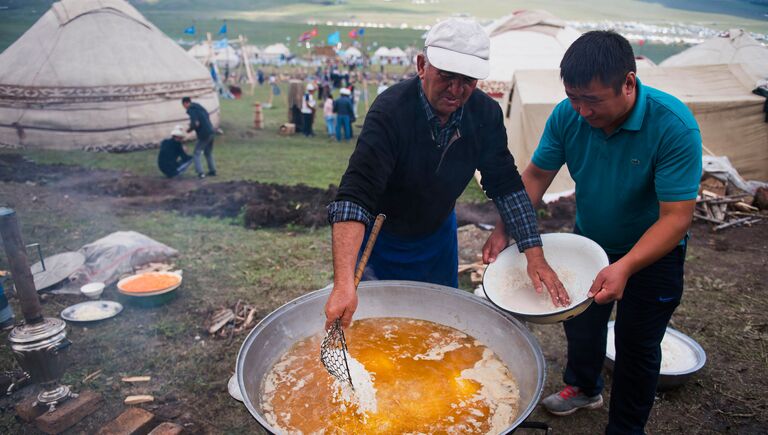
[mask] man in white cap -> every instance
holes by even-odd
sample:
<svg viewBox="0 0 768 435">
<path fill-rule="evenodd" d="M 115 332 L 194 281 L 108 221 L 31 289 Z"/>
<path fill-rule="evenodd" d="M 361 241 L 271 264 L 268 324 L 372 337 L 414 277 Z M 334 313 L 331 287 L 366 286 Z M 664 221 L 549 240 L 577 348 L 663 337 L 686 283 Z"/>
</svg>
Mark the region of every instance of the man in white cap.
<svg viewBox="0 0 768 435">
<path fill-rule="evenodd" d="M 182 126 L 178 125 L 171 131 L 171 137 L 162 141 L 158 157 L 158 167 L 168 178 L 172 178 L 184 172 L 193 162 L 193 158 L 186 153 L 183 147 L 182 143 L 185 133 Z"/>
<path fill-rule="evenodd" d="M 328 208 L 332 232 L 334 287 L 325 306 L 327 328 L 339 317 L 343 327 L 348 326 L 357 307 L 354 272 L 360 249 L 376 214 L 384 213 L 387 217 L 365 270 L 364 279 L 392 279 L 422 281 L 454 287 L 458 286 L 458 251 L 455 203 L 479 169 L 484 191 L 496 204 L 509 236 L 516 240 L 518 249 L 527 256 L 529 277 L 537 291 L 547 289 L 555 305 L 568 305 L 568 296 L 557 276 L 544 259 L 535 213 L 509 150 L 501 109 L 495 101 L 476 88 L 477 80 L 487 77 L 489 70 L 489 38 L 478 24 L 471 20 L 449 19 L 434 26 L 427 35 L 424 52 L 417 56 L 418 76 L 392 86 L 376 98 L 367 116 L 335 199 Z M 496 258 L 483 258 L 487 262 Z"/>
<path fill-rule="evenodd" d="M 313 128 L 314 114 L 316 107 L 316 101 L 314 97 L 314 91 L 317 89 L 313 83 L 309 83 L 306 87 L 306 91 L 303 96 L 302 101 L 301 114 L 302 112 L 302 125 L 304 136 L 314 136 Z"/>
</svg>

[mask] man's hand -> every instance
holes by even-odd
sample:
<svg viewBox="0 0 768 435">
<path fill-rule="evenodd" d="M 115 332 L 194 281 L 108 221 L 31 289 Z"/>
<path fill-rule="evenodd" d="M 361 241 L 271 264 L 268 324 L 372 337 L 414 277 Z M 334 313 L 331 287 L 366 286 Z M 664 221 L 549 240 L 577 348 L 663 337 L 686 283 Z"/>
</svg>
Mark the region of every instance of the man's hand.
<svg viewBox="0 0 768 435">
<path fill-rule="evenodd" d="M 325 304 L 325 331 L 329 330 L 337 318 L 341 318 L 341 328 L 347 328 L 352 322 L 352 316 L 357 308 L 357 293 L 354 286 L 346 287 L 338 287 L 334 285 L 333 289 Z"/>
<path fill-rule="evenodd" d="M 596 277 L 588 293 L 588 297 L 594 297 L 594 301 L 599 304 L 605 304 L 614 301 L 622 300 L 624 290 L 631 273 L 620 260 L 602 269 Z"/>
<path fill-rule="evenodd" d="M 504 224 L 499 221 L 485 243 L 482 250 L 482 259 L 484 264 L 494 263 L 499 253 L 509 245 L 509 239 L 505 232 Z"/>
<path fill-rule="evenodd" d="M 554 305 L 565 307 L 570 305 L 570 299 L 566 290 L 556 274 L 546 261 L 541 247 L 533 247 L 524 251 L 528 262 L 527 271 L 537 293 L 542 293 L 544 285 L 546 287 Z"/>
</svg>

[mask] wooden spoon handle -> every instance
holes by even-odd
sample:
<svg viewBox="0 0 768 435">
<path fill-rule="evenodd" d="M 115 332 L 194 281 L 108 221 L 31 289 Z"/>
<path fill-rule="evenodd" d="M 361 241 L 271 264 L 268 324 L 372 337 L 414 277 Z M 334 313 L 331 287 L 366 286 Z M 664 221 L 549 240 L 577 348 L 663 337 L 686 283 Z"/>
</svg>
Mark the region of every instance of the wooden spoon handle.
<svg viewBox="0 0 768 435">
<path fill-rule="evenodd" d="M 354 277 L 354 285 L 356 290 L 361 280 L 364 269 L 366 266 L 371 252 L 386 217 L 384 214 L 378 214 L 376 218 L 372 229 L 362 255 L 358 264 Z"/>
</svg>

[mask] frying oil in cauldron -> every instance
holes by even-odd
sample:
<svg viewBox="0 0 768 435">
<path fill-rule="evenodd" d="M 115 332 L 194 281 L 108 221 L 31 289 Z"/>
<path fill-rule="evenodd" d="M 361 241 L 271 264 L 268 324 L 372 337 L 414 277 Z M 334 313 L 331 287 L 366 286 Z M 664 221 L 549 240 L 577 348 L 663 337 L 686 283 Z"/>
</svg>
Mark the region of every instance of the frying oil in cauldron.
<svg viewBox="0 0 768 435">
<path fill-rule="evenodd" d="M 318 355 L 322 334 L 299 341 L 283 355 L 266 376 L 261 397 L 264 414 L 269 423 L 283 433 L 461 433 L 498 433 L 511 425 L 518 413 L 519 393 L 516 383 L 505 366 L 493 352 L 473 338 L 453 328 L 426 321 L 398 318 L 376 318 L 356 321 L 346 332 L 350 353 L 372 376 L 376 398 L 376 410 L 364 412 L 358 403 L 338 391 L 339 386 L 323 367 Z"/>
</svg>

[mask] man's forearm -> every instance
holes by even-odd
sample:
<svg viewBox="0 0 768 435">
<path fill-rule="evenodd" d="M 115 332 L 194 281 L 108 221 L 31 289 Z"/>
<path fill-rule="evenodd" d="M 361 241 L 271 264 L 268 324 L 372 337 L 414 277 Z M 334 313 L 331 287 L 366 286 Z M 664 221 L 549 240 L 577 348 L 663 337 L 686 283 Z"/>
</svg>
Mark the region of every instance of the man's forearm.
<svg viewBox="0 0 768 435">
<path fill-rule="evenodd" d="M 334 273 L 334 287 L 348 287 L 354 284 L 354 275 L 357 258 L 365 233 L 365 225 L 357 221 L 346 221 L 333 224 L 332 229 L 332 249 Z"/>
<path fill-rule="evenodd" d="M 629 252 L 617 262 L 625 266 L 631 275 L 657 261 L 677 246 L 686 233 L 691 223 L 694 201 L 686 201 L 678 204 L 673 209 L 666 212 L 662 209 L 659 219 L 648 229 Z"/>
</svg>

